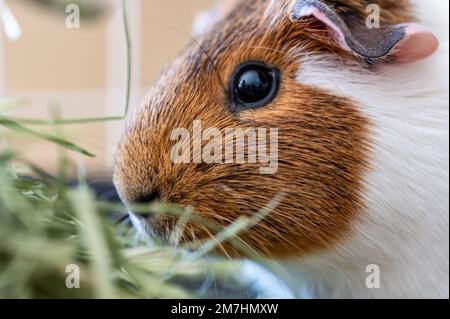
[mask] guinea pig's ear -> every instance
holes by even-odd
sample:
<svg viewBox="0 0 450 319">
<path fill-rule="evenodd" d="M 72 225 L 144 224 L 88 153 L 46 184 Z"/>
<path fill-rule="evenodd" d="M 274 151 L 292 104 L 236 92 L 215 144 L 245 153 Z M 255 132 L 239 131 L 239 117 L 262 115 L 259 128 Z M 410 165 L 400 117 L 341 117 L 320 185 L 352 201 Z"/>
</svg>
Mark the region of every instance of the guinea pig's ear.
<svg viewBox="0 0 450 319">
<path fill-rule="evenodd" d="M 411 23 L 392 25 L 382 25 L 376 26 L 367 24 L 366 20 L 350 12 L 341 12 L 322 1 L 318 0 L 293 0 L 290 9 L 289 18 L 295 22 L 305 18 L 312 17 L 319 20 L 326 26 L 333 37 L 342 48 L 358 56 L 369 62 L 377 61 L 386 57 L 393 57 L 397 62 L 406 63 L 414 62 L 427 57 L 434 53 L 437 49 L 439 45 L 437 38 L 430 32 L 423 27 L 417 24 Z"/>
</svg>

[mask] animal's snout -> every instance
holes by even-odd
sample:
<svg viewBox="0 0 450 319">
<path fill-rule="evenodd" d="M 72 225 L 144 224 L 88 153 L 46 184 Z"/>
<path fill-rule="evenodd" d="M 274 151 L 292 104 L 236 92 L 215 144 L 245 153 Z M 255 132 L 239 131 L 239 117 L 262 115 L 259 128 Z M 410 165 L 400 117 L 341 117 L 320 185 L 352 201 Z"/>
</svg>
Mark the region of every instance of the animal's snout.
<svg viewBox="0 0 450 319">
<path fill-rule="evenodd" d="M 131 200 L 128 202 L 132 205 L 139 205 L 140 207 L 139 215 L 141 219 L 145 220 L 145 221 L 149 227 L 155 220 L 155 213 L 151 208 L 151 204 L 156 201 L 161 201 L 161 196 L 159 191 L 153 191 L 153 192 L 138 194 Z M 142 209 L 146 209 L 143 212 Z M 131 210 L 134 211 L 134 208 Z"/>
<path fill-rule="evenodd" d="M 160 200 L 161 199 L 161 195 L 159 191 L 155 191 L 138 195 L 136 197 L 133 201 L 134 203 L 139 204 L 145 204 Z"/>
</svg>

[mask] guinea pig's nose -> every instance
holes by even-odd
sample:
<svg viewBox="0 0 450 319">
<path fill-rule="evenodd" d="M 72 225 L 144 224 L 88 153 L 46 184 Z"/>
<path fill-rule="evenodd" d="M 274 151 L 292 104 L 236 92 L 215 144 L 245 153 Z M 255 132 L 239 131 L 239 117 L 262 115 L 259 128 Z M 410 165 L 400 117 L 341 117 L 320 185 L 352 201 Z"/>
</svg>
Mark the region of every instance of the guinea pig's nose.
<svg viewBox="0 0 450 319">
<path fill-rule="evenodd" d="M 150 203 L 154 201 L 160 200 L 161 198 L 159 191 L 154 191 L 154 192 L 137 196 L 133 201 L 134 203 L 139 204 L 143 204 Z"/>
</svg>

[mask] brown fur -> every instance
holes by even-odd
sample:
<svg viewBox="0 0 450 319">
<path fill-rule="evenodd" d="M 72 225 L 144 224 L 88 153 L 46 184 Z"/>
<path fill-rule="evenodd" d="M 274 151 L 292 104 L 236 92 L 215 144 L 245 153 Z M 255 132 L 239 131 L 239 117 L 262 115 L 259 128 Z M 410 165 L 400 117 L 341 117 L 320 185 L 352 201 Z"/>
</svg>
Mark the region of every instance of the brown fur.
<svg viewBox="0 0 450 319">
<path fill-rule="evenodd" d="M 223 226 L 230 224 L 240 216 L 250 216 L 266 204 L 281 190 L 288 194 L 277 208 L 260 223 L 241 235 L 241 240 L 261 254 L 279 258 L 302 254 L 329 247 L 348 234 L 353 220 L 357 217 L 363 205 L 361 197 L 363 174 L 367 171 L 370 143 L 370 124 L 351 100 L 299 83 L 295 79 L 303 54 L 330 51 L 350 57 L 319 34 L 312 33 L 310 20 L 293 24 L 284 13 L 290 1 L 278 1 L 275 10 L 283 13 L 271 27 L 263 18 L 268 1 L 253 1 L 241 0 L 236 2 L 212 31 L 194 43 L 167 69 L 163 72 L 147 96 L 135 117 L 129 124 L 120 145 L 116 161 L 115 182 L 124 199 L 133 201 L 157 190 L 163 200 L 193 206 L 196 213 Z M 259 175 L 259 164 L 173 164 L 169 156 L 173 143 L 170 139 L 171 130 L 178 127 L 190 128 L 195 119 L 201 119 L 205 127 L 228 128 L 262 127 L 279 129 L 279 169 L 275 175 Z M 281 88 L 275 100 L 263 108 L 237 113 L 228 112 L 228 82 L 237 65 L 248 60 L 260 61 L 277 67 L 281 72 Z M 409 17 L 405 1 L 378 1 L 393 13 L 384 15 L 384 19 L 394 22 L 401 22 Z M 184 234 L 185 240 L 209 238 L 209 234 L 201 225 L 189 224 Z M 362 14 L 366 1 L 329 1 L 341 8 Z M 162 218 L 153 225 L 162 233 L 175 222 L 169 218 Z M 235 256 L 240 254 L 232 245 L 226 244 L 222 247 L 227 254 Z"/>
</svg>

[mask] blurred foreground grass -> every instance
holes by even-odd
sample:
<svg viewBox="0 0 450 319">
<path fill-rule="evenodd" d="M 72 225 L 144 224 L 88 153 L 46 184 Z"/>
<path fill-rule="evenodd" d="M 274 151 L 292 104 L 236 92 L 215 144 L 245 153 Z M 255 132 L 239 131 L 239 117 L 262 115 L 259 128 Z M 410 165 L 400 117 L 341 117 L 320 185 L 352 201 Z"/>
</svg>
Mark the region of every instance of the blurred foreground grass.
<svg viewBox="0 0 450 319">
<path fill-rule="evenodd" d="M 79 182 L 76 187 L 69 187 L 66 178 L 70 164 L 61 151 L 58 176 L 52 177 L 30 163 L 25 161 L 5 144 L 0 149 L 0 298 L 179 298 L 212 297 L 192 283 L 222 282 L 234 289 L 239 288 L 239 277 L 238 264 L 229 260 L 212 257 L 208 255 L 220 242 L 238 237 L 240 232 L 256 223 L 265 216 L 277 205 L 279 198 L 274 199 L 271 203 L 252 218 L 241 218 L 227 228 L 214 228 L 216 236 L 209 240 L 192 245 L 180 246 L 175 238 L 171 245 L 162 245 L 139 233 L 131 225 L 115 222 L 111 217 L 111 212 L 127 211 L 121 204 L 98 200 L 85 181 L 82 165 L 78 164 Z M 6 139 L 5 128 L 11 130 L 13 134 L 28 134 L 30 138 L 43 138 L 65 148 L 86 155 L 85 151 L 61 139 L 38 136 L 19 125 L 3 125 L 12 121 L 0 116 L 0 140 Z M 166 204 L 154 203 L 150 209 L 157 214 L 172 214 L 180 217 L 180 225 L 186 222 L 186 218 L 202 222 L 194 213 Z M 80 289 L 68 289 L 66 281 L 74 264 L 80 271 Z M 133 212 L 148 211 L 149 207 L 134 207 Z"/>
<path fill-rule="evenodd" d="M 45 176 L 29 165 L 18 165 L 14 160 L 14 155 L 9 149 L 3 149 L 0 153 L 0 298 L 127 298 L 135 297 L 154 298 L 178 298 L 195 297 L 192 293 L 169 283 L 169 279 L 175 276 L 195 276 L 214 273 L 214 277 L 235 267 L 230 262 L 210 263 L 200 259 L 190 260 L 184 258 L 185 254 L 181 249 L 174 247 L 143 246 L 136 242 L 133 229 L 125 225 L 116 225 L 109 215 L 112 204 L 97 201 L 88 186 L 82 182 L 79 186 L 71 189 L 66 186 L 63 169 L 60 176 L 54 179 Z M 80 270 L 80 289 L 68 289 L 66 285 L 67 271 L 69 265 L 77 265 Z"/>
</svg>

